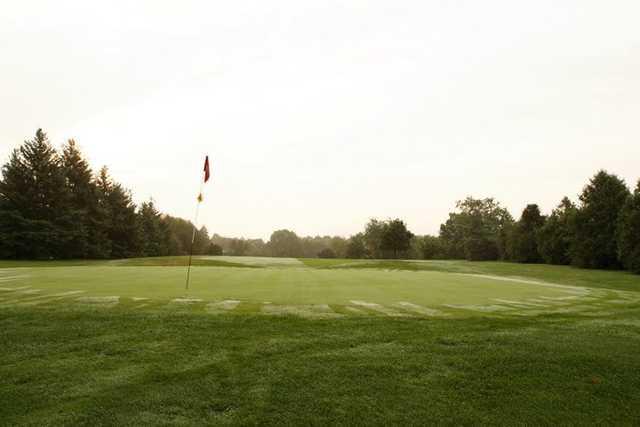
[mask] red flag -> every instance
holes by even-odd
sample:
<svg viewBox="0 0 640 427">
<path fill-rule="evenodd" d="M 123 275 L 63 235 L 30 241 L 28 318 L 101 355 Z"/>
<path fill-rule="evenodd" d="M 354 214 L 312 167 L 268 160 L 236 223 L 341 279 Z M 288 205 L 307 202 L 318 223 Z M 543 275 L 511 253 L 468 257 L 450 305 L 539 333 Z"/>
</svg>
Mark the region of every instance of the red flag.
<svg viewBox="0 0 640 427">
<path fill-rule="evenodd" d="M 204 168 L 204 180 L 205 184 L 209 179 L 210 177 L 210 171 L 208 155 L 207 155 L 205 159 Z"/>
</svg>

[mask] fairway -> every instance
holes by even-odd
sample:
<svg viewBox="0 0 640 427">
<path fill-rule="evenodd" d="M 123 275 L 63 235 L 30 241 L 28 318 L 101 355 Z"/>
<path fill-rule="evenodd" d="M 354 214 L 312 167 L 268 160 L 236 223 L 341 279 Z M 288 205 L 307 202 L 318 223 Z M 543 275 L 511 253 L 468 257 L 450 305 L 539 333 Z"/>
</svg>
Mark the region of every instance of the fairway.
<svg viewBox="0 0 640 427">
<path fill-rule="evenodd" d="M 599 289 L 531 278 L 457 271 L 465 263 L 421 262 L 371 262 L 340 260 L 311 260 L 227 257 L 200 257 L 195 260 L 202 264 L 192 268 L 190 289 L 185 291 L 185 267 L 176 265 L 181 259 L 132 260 L 68 266 L 62 264 L 49 267 L 15 267 L 0 270 L 0 307 L 17 306 L 35 306 L 59 303 L 113 307 L 118 303 L 132 308 L 189 306 L 214 313 L 228 312 L 235 313 L 288 314 L 313 317 L 336 317 L 362 315 L 443 317 L 488 314 L 528 315 L 580 311 L 593 315 L 604 314 L 611 310 L 640 302 L 640 294 L 616 289 Z"/>
</svg>

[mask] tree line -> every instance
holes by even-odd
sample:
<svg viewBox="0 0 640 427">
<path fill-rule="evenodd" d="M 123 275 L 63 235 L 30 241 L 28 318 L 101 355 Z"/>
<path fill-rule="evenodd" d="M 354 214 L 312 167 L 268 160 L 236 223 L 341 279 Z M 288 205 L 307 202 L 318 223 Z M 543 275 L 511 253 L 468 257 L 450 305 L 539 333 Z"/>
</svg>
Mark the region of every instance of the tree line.
<svg viewBox="0 0 640 427">
<path fill-rule="evenodd" d="M 94 259 L 138 257 L 188 254 L 193 236 L 193 224 L 183 219 L 160 214 L 151 199 L 137 206 L 133 203 L 131 192 L 113 179 L 104 166 L 95 175 L 73 139 L 67 141 L 59 152 L 52 146 L 45 133 L 40 128 L 32 138 L 13 151 L 7 163 L 3 165 L 0 183 L 0 258 L 29 259 Z M 205 254 L 216 250 L 209 238 L 206 228 L 202 227 L 195 234 L 194 253 Z"/>
<path fill-rule="evenodd" d="M 274 231 L 266 242 L 261 239 L 247 239 L 223 237 L 216 234 L 212 236 L 211 241 L 222 250 L 224 254 L 239 256 L 257 256 L 323 258 L 407 258 L 411 256 L 411 245 L 415 236 L 408 230 L 405 223 L 399 219 L 379 220 L 371 218 L 364 231 L 348 238 L 337 236 L 308 236 L 300 237 L 294 231 L 283 229 Z"/>
<path fill-rule="evenodd" d="M 536 203 L 527 205 L 517 220 L 497 201 L 492 198 L 477 199 L 469 197 L 456 203 L 456 208 L 441 226 L 438 236 L 412 234 L 401 219 L 371 219 L 362 230 L 347 239 L 337 236 L 298 237 L 292 230 L 278 230 L 273 233 L 269 241 L 226 238 L 214 235 L 212 239 L 226 254 L 243 255 L 298 257 L 401 259 L 464 259 L 472 261 L 498 260 L 525 263 L 542 263 L 604 269 L 626 269 L 640 274 L 640 180 L 632 193 L 621 178 L 600 170 L 590 180 L 575 203 L 565 196 L 549 215 L 543 215 Z"/>
<path fill-rule="evenodd" d="M 640 181 L 632 194 L 623 179 L 601 170 L 585 186 L 576 204 L 565 196 L 549 215 L 543 215 L 536 204 L 527 205 L 517 220 L 493 198 L 477 199 L 471 197 L 458 201 L 437 235 L 414 235 L 401 219 L 371 219 L 362 231 L 347 238 L 336 236 L 300 236 L 288 229 L 274 231 L 269 240 L 224 237 L 217 234 L 210 236 L 205 226 L 195 231 L 193 254 L 293 257 L 498 260 L 530 263 L 569 264 L 585 268 L 626 269 L 640 274 Z M 194 227 L 190 221 L 160 213 L 151 199 L 137 206 L 132 200 L 131 192 L 115 181 L 104 166 L 95 175 L 74 140 L 67 141 L 59 152 L 52 146 L 44 132 L 39 129 L 34 137 L 15 149 L 2 169 L 0 184 L 0 258 L 33 259 L 120 258 L 144 256 L 182 255 L 189 254 Z"/>
<path fill-rule="evenodd" d="M 421 248 L 423 258 L 434 259 L 500 260 L 528 263 L 542 263 L 604 269 L 626 269 L 640 274 L 640 180 L 632 194 L 622 178 L 602 170 L 592 176 L 575 203 L 565 196 L 549 215 L 543 215 L 537 204 L 530 204 L 525 207 L 518 220 L 514 220 L 507 210 L 492 198 L 480 199 L 468 198 L 457 203 L 455 212 L 450 213 L 446 222 L 441 225 L 439 236 L 423 236 L 418 244 Z"/>
</svg>

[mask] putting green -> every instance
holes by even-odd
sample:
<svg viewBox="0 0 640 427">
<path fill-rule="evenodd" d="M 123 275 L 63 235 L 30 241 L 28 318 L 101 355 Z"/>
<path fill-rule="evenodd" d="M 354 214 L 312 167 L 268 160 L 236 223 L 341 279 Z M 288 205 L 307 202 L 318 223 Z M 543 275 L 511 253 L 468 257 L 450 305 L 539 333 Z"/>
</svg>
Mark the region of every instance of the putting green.
<svg viewBox="0 0 640 427">
<path fill-rule="evenodd" d="M 316 317 L 372 314 L 407 316 L 447 316 L 494 313 L 507 314 L 533 314 L 568 311 L 605 312 L 605 306 L 634 304 L 640 301 L 640 293 L 596 289 L 511 277 L 431 271 L 386 270 L 379 268 L 347 268 L 319 268 L 310 267 L 297 260 L 287 259 L 216 257 L 220 261 L 263 265 L 263 268 L 208 267 L 192 266 L 190 290 L 186 292 L 184 287 L 186 268 L 174 266 L 121 266 L 117 263 L 81 266 L 0 268 L 0 308 L 15 305 L 42 305 L 65 302 L 111 306 L 126 303 L 142 307 L 150 304 L 172 306 L 178 303 L 204 308 L 212 312 L 236 312 L 285 313 Z"/>
</svg>

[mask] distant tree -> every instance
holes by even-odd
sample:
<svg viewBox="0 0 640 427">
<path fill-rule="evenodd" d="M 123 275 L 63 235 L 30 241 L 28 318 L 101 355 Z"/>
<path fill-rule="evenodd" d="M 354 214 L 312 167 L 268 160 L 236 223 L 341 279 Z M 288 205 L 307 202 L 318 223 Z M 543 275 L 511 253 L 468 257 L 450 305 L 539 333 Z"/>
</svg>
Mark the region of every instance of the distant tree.
<svg viewBox="0 0 640 427">
<path fill-rule="evenodd" d="M 65 179 L 60 158 L 42 130 L 38 129 L 34 138 L 27 141 L 12 153 L 8 163 L 2 167 L 2 180 L 0 180 L 0 229 L 2 233 L 0 252 L 4 257 L 41 259 L 65 257 L 64 249 L 79 233 L 74 222 L 77 218 L 70 209 L 66 190 Z"/>
<path fill-rule="evenodd" d="M 423 259 L 422 252 L 422 246 L 421 244 L 423 236 L 413 235 L 410 241 L 409 245 L 409 249 L 406 254 L 406 259 Z"/>
<path fill-rule="evenodd" d="M 347 245 L 345 253 L 346 258 L 357 259 L 365 258 L 367 254 L 367 251 L 365 246 L 363 233 L 357 233 L 349 238 L 347 241 Z"/>
<path fill-rule="evenodd" d="M 180 218 L 167 215 L 163 217 L 164 222 L 166 223 L 170 233 L 170 244 L 169 255 L 189 255 L 190 246 L 193 235 L 193 230 L 194 226 L 191 222 L 181 218 Z"/>
<path fill-rule="evenodd" d="M 247 239 L 235 238 L 230 240 L 230 254 L 236 256 L 244 256 L 250 249 L 250 243 Z"/>
<path fill-rule="evenodd" d="M 214 243 L 210 243 L 208 247 L 207 252 L 208 255 L 217 256 L 223 255 L 223 248 L 219 245 Z"/>
<path fill-rule="evenodd" d="M 268 248 L 266 243 L 261 239 L 248 239 L 249 248 L 246 255 L 251 256 L 268 256 Z"/>
<path fill-rule="evenodd" d="M 195 236 L 193 236 L 193 254 L 198 255 L 202 255 L 207 254 L 210 242 L 210 238 L 206 226 L 202 226 L 198 229 L 196 229 Z M 193 234 L 193 228 L 192 231 Z"/>
<path fill-rule="evenodd" d="M 630 271 L 640 274 L 640 181 L 638 181 L 635 191 L 627 200 L 624 205 L 619 216 L 617 228 L 617 234 L 618 256 L 624 268 Z"/>
<path fill-rule="evenodd" d="M 580 196 L 580 206 L 575 215 L 574 228 L 571 250 L 571 256 L 572 264 L 585 268 L 619 268 L 621 265 L 618 259 L 618 245 L 616 235 L 616 229 L 620 212 L 630 194 L 625 182 L 616 176 L 600 170 L 590 181 Z"/>
<path fill-rule="evenodd" d="M 465 227 L 463 226 L 464 218 L 461 213 L 449 213 L 449 217 L 445 223 L 441 224 L 439 236 L 446 254 L 446 258 L 451 259 L 465 259 Z"/>
<path fill-rule="evenodd" d="M 347 239 L 337 236 L 330 238 L 329 247 L 334 253 L 337 258 L 346 258 L 347 243 Z"/>
<path fill-rule="evenodd" d="M 139 256 L 144 253 L 142 242 L 142 232 L 136 211 L 136 207 L 132 201 L 130 192 L 124 189 L 120 184 L 113 182 L 109 175 L 106 167 L 102 167 L 96 180 L 96 184 L 98 189 L 98 201 L 100 208 L 107 212 L 106 233 L 111 244 L 110 258 L 125 258 Z"/>
<path fill-rule="evenodd" d="M 515 261 L 525 263 L 540 263 L 542 259 L 538 250 L 537 238 L 538 232 L 544 224 L 545 219 L 541 214 L 537 204 L 529 204 L 523 211 L 520 219 L 515 227 L 513 236 L 514 242 L 514 255 Z"/>
<path fill-rule="evenodd" d="M 384 258 L 383 251 L 383 235 L 385 226 L 384 222 L 373 218 L 366 224 L 363 236 L 363 242 L 365 246 L 367 255 L 372 258 Z"/>
<path fill-rule="evenodd" d="M 324 248 L 317 254 L 318 258 L 336 258 L 336 255 L 334 251 L 330 248 Z"/>
<path fill-rule="evenodd" d="M 446 258 L 446 250 L 442 241 L 439 237 L 426 235 L 420 239 L 421 259 L 441 259 Z"/>
<path fill-rule="evenodd" d="M 307 236 L 301 238 L 301 246 L 302 256 L 311 258 L 312 257 L 316 257 L 318 253 L 324 249 L 329 248 L 331 239 L 329 236 Z"/>
<path fill-rule="evenodd" d="M 275 231 L 272 234 L 269 243 L 268 243 L 272 256 L 279 257 L 298 257 L 302 256 L 302 250 L 300 238 L 293 232 L 289 230 L 284 229 Z"/>
<path fill-rule="evenodd" d="M 576 211 L 575 205 L 565 196 L 558 206 L 552 212 L 543 226 L 539 229 L 537 237 L 538 249 L 544 262 L 550 264 L 565 265 L 570 263 L 570 258 L 569 253 L 572 236 L 573 222 Z"/>
<path fill-rule="evenodd" d="M 156 256 L 167 256 L 170 245 L 170 238 L 169 227 L 167 223 L 163 221 L 161 215 L 156 208 L 152 200 L 142 203 L 138 214 L 142 235 L 142 255 L 151 257 Z M 205 242 L 208 242 L 208 237 Z"/>
<path fill-rule="evenodd" d="M 469 260 L 497 260 L 499 255 L 498 246 L 498 241 L 502 228 L 512 220 L 511 214 L 492 198 L 478 199 L 469 197 L 464 200 L 457 202 L 456 207 L 459 212 L 451 213 L 446 223 L 441 226 L 440 236 L 446 247 L 450 257 L 455 258 L 462 256 Z"/>
<path fill-rule="evenodd" d="M 388 220 L 382 223 L 381 249 L 384 257 L 391 257 L 395 259 L 408 256 L 407 255 L 413 235 L 407 228 L 405 223 L 401 220 L 396 218 L 392 220 Z"/>
<path fill-rule="evenodd" d="M 517 232 L 517 223 L 510 218 L 507 218 L 499 229 L 496 241 L 498 259 L 504 261 L 514 261 L 516 257 L 515 240 Z"/>
</svg>

